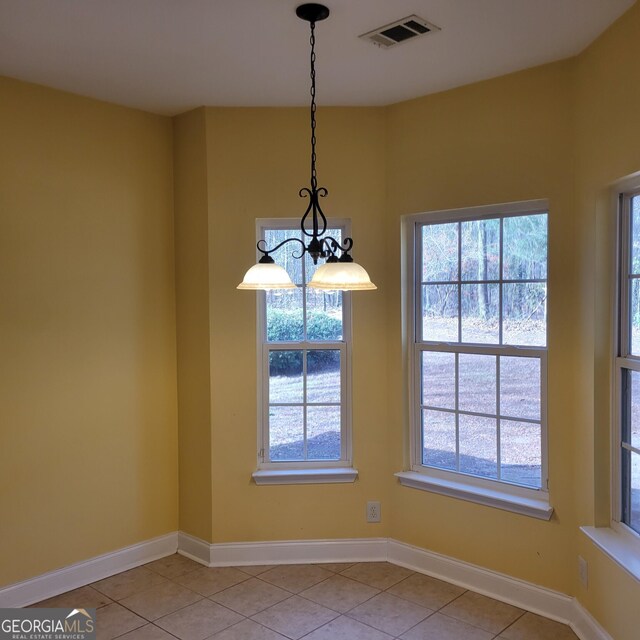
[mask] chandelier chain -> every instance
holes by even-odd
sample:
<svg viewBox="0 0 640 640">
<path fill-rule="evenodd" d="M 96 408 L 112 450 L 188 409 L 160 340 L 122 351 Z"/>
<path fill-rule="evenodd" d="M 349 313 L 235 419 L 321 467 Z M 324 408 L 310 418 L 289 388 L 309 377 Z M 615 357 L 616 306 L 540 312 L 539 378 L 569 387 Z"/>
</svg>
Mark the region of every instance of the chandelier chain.
<svg viewBox="0 0 640 640">
<path fill-rule="evenodd" d="M 310 25 L 311 32 L 310 37 L 311 52 L 310 59 L 310 69 L 311 87 L 310 91 L 311 99 L 310 113 L 311 123 L 311 183 L 312 191 L 316 192 L 317 186 L 316 163 L 316 98 L 316 79 L 315 62 L 316 58 L 315 49 L 315 22 L 311 20 Z"/>
</svg>

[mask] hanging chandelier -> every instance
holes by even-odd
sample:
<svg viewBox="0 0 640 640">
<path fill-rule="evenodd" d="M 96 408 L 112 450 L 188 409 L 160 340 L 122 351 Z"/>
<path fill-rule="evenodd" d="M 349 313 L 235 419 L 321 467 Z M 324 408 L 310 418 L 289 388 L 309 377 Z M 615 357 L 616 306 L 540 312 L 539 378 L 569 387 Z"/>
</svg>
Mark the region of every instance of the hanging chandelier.
<svg viewBox="0 0 640 640">
<path fill-rule="evenodd" d="M 299 192 L 299 196 L 310 200 L 301 220 L 300 225 L 304 240 L 297 238 L 289 238 L 271 249 L 267 248 L 264 239 L 257 242 L 257 249 L 262 255 L 258 263 L 249 269 L 237 289 L 252 290 L 295 289 L 296 285 L 292 281 L 287 271 L 276 263 L 270 254 L 289 243 L 297 243 L 301 245 L 299 253 L 294 253 L 293 258 L 302 259 L 308 253 L 316 266 L 321 259 L 326 260 L 315 272 L 308 286 L 312 288 L 327 290 L 370 290 L 378 288 L 371 281 L 365 269 L 355 262 L 350 254 L 353 243 L 352 238 L 347 237 L 341 243 L 327 234 L 327 220 L 320 205 L 320 199 L 328 195 L 327 188 L 318 187 L 316 168 L 316 118 L 315 25 L 329 16 L 329 9 L 323 5 L 312 3 L 300 5 L 296 10 L 296 16 L 310 23 L 310 40 L 311 54 L 310 58 L 311 98 L 310 110 L 311 132 L 311 173 L 310 188 L 302 188 Z"/>
</svg>

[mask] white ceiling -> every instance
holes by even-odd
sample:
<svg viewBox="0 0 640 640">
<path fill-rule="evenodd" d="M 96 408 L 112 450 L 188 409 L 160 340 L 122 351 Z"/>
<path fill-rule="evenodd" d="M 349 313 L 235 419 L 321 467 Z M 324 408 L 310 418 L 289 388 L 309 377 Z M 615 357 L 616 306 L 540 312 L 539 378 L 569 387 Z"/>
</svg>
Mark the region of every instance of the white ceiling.
<svg viewBox="0 0 640 640">
<path fill-rule="evenodd" d="M 288 106 L 308 104 L 308 25 L 294 16 L 297 0 L 0 0 L 0 74 L 158 113 L 175 114 L 200 105 L 251 106 Z M 318 104 L 323 105 L 384 105 L 576 55 L 635 2 L 633 0 L 326 0 L 332 16 L 317 25 Z M 442 31 L 384 50 L 358 39 L 358 35 L 414 13 L 441 27 Z"/>
</svg>

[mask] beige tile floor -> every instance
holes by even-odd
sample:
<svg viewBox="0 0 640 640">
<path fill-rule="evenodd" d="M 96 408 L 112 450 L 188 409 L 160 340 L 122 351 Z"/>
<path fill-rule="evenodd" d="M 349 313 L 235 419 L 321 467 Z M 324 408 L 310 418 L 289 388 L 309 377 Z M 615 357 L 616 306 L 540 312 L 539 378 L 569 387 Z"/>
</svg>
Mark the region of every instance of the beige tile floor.
<svg viewBox="0 0 640 640">
<path fill-rule="evenodd" d="M 206 640 L 388 640 L 492 640 L 577 640 L 569 627 L 442 581 L 384 562 L 207 568 L 179 555 L 173 555 L 42 602 L 32 606 L 97 607 L 97 640 Z"/>
</svg>

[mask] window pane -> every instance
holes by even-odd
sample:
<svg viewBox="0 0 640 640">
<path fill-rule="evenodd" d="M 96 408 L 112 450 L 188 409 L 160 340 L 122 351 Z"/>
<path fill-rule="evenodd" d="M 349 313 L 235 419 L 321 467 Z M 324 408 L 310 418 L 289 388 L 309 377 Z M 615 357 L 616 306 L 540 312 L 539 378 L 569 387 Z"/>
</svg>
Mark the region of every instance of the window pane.
<svg viewBox="0 0 640 640">
<path fill-rule="evenodd" d="M 496 415 L 496 356 L 471 354 L 459 354 L 459 410 Z"/>
<path fill-rule="evenodd" d="M 506 481 L 538 488 L 541 488 L 541 426 L 537 424 L 527 423 L 505 420 L 501 420 L 500 444 L 501 460 L 501 478 Z"/>
<path fill-rule="evenodd" d="M 307 300 L 307 336 L 309 340 L 318 341 L 341 341 L 343 336 L 342 311 L 342 291 L 324 291 L 311 288 L 306 290 Z"/>
<path fill-rule="evenodd" d="M 547 214 L 538 214 L 503 218 L 503 279 L 516 280 L 547 279 Z"/>
<path fill-rule="evenodd" d="M 274 290 L 266 292 L 266 308 L 267 340 L 271 342 L 294 341 L 303 341 L 304 331 L 302 300 L 302 289 L 294 290 Z"/>
<path fill-rule="evenodd" d="M 640 196 L 636 196 L 631 199 L 631 254 L 631 262 L 630 269 L 632 274 L 640 274 Z"/>
<path fill-rule="evenodd" d="M 469 343 L 486 343 L 499 344 L 499 314 L 498 310 L 499 300 L 499 284 L 480 284 L 462 285 L 461 290 L 462 316 L 462 342 Z"/>
<path fill-rule="evenodd" d="M 423 455 L 422 456 L 423 464 L 444 469 L 456 470 L 456 437 L 455 414 L 440 411 L 422 410 Z"/>
<path fill-rule="evenodd" d="M 503 284 L 503 344 L 534 346 L 546 346 L 546 283 L 541 283 Z"/>
<path fill-rule="evenodd" d="M 304 455 L 303 438 L 304 440 L 303 411 L 303 406 L 269 406 L 269 452 L 271 461 L 302 460 Z"/>
<path fill-rule="evenodd" d="M 423 340 L 429 341 L 458 342 L 458 285 L 423 285 L 422 313 L 423 323 Z"/>
<path fill-rule="evenodd" d="M 294 283 L 299 285 L 303 284 L 302 260 L 294 257 L 294 254 L 299 256 L 302 248 L 301 244 L 297 242 L 291 242 L 270 254 L 276 263 L 286 269 Z M 286 239 L 295 238 L 301 239 L 301 231 L 288 229 L 273 229 L 265 231 L 265 241 L 267 248 L 275 247 Z"/>
<path fill-rule="evenodd" d="M 497 478 L 497 428 L 495 419 L 459 414 L 459 423 L 460 472 L 484 477 Z"/>
<path fill-rule="evenodd" d="M 461 223 L 462 231 L 461 243 L 462 261 L 461 269 L 462 275 L 462 280 L 499 280 L 500 272 L 499 243 L 500 223 L 498 218 L 489 220 L 481 220 L 469 221 Z"/>
<path fill-rule="evenodd" d="M 449 223 L 445 224 L 422 225 L 422 274 L 424 282 L 453 281 L 458 280 L 458 223 Z"/>
<path fill-rule="evenodd" d="M 640 454 L 623 449 L 622 452 L 622 484 L 623 522 L 639 533 L 640 533 Z"/>
<path fill-rule="evenodd" d="M 627 424 L 622 424 L 622 440 L 636 448 L 640 448 L 640 373 L 635 371 L 627 370 L 623 370 L 622 374 L 629 377 L 629 395 L 630 409 Z"/>
<path fill-rule="evenodd" d="M 640 533 L 640 455 L 631 452 L 631 509 L 630 526 L 635 530 Z"/>
<path fill-rule="evenodd" d="M 282 351 L 278 350 L 269 352 L 269 403 L 303 403 L 303 359 L 301 350 Z"/>
<path fill-rule="evenodd" d="M 629 317 L 631 338 L 631 351 L 632 355 L 640 355 L 640 279 L 635 278 L 630 281 Z"/>
<path fill-rule="evenodd" d="M 518 418 L 525 418 L 535 420 L 541 420 L 540 409 L 540 362 L 539 358 L 514 357 L 500 357 L 500 415 Z"/>
<path fill-rule="evenodd" d="M 314 403 L 340 403 L 341 391 L 340 350 L 309 350 L 307 354 L 307 402 Z"/>
<path fill-rule="evenodd" d="M 307 459 L 312 460 L 339 460 L 341 456 L 341 416 L 340 407 L 334 406 L 307 406 Z"/>
<path fill-rule="evenodd" d="M 422 404 L 433 407 L 455 409 L 455 354 L 440 352 L 422 352 Z"/>
</svg>

